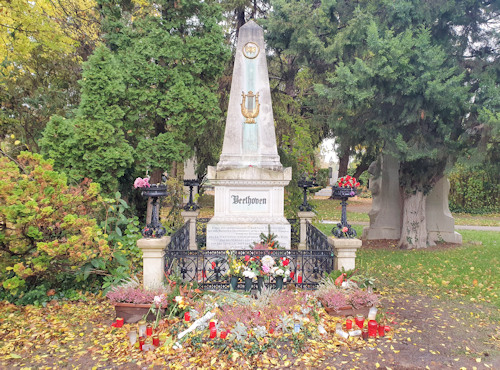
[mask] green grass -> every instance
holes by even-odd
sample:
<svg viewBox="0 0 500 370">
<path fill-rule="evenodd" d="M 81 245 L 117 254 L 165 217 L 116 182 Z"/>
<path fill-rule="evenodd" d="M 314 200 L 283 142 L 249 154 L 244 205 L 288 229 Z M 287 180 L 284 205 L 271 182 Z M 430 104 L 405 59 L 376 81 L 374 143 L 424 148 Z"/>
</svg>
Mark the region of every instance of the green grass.
<svg viewBox="0 0 500 370">
<path fill-rule="evenodd" d="M 455 225 L 466 225 L 487 226 L 500 226 L 500 214 L 474 214 L 456 213 L 452 213 L 455 220 Z"/>
<path fill-rule="evenodd" d="M 314 210 L 316 214 L 316 219 L 321 220 L 340 220 L 341 214 L 341 206 L 339 200 L 325 199 L 314 199 L 309 202 L 314 206 Z M 349 222 L 358 222 L 362 221 L 367 222 L 369 221 L 368 212 L 353 212 L 349 210 L 349 204 L 355 205 L 362 204 L 362 202 L 354 201 L 349 201 L 347 208 L 347 218 Z"/>
<path fill-rule="evenodd" d="M 500 232 L 461 231 L 464 241 L 463 246 L 439 249 L 406 251 L 392 247 L 381 249 L 361 249 L 358 253 L 356 264 L 359 268 L 377 279 L 383 288 L 401 290 L 408 294 L 426 294 L 434 297 L 456 299 L 463 301 L 494 305 L 500 307 L 500 246 Z"/>
</svg>

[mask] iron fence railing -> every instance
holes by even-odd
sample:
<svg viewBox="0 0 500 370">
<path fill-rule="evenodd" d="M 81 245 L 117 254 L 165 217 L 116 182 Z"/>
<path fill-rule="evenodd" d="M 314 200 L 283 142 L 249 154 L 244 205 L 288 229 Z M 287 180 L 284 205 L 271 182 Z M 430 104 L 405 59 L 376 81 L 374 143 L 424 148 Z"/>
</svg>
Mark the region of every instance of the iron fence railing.
<svg viewBox="0 0 500 370">
<path fill-rule="evenodd" d="M 317 228 L 309 222 L 308 222 L 306 226 L 306 244 L 308 250 L 320 250 L 329 251 L 333 249 L 328 242 L 328 237 Z"/>
<path fill-rule="evenodd" d="M 188 250 L 189 248 L 189 241 L 190 243 L 189 234 L 189 222 L 185 222 L 183 226 L 174 233 L 171 237 L 170 243 L 167 245 L 166 250 Z"/>
<path fill-rule="evenodd" d="M 166 251 L 165 260 L 166 275 L 178 273 L 184 282 L 196 282 L 202 289 L 229 290 L 227 255 L 226 250 L 171 250 Z M 323 276 L 333 271 L 334 261 L 333 251 L 323 250 L 233 250 L 235 257 L 244 259 L 246 255 L 263 257 L 270 254 L 273 258 L 286 257 L 290 262 L 290 276 L 285 285 L 293 283 L 304 289 L 315 289 Z M 272 277 L 263 283 L 268 286 L 274 286 L 275 281 Z M 243 288 L 243 283 L 239 282 L 239 288 Z M 253 286 L 257 288 L 257 282 Z"/>
</svg>

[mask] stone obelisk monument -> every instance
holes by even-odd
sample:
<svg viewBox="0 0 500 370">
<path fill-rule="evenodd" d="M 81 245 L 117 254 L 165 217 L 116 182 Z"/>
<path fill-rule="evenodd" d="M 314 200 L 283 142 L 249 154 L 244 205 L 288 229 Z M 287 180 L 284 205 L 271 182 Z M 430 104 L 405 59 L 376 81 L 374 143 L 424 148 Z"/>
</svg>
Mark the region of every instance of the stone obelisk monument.
<svg viewBox="0 0 500 370">
<path fill-rule="evenodd" d="M 247 249 L 253 242 L 257 242 L 261 233 L 267 234 L 269 226 L 283 247 L 290 248 L 291 238 L 290 225 L 284 216 L 284 188 L 291 179 L 291 168 L 283 168 L 277 150 L 273 113 L 263 33 L 263 29 L 253 21 L 248 21 L 239 31 L 222 152 L 217 166 L 208 168 L 208 179 L 215 188 L 215 198 L 214 215 L 207 227 L 207 249 Z"/>
</svg>

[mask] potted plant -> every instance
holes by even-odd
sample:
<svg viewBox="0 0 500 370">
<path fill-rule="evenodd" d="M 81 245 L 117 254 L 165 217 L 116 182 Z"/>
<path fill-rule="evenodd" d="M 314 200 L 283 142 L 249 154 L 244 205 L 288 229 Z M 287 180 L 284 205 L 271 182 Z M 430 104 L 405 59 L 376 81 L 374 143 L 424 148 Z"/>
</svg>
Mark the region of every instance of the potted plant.
<svg viewBox="0 0 500 370">
<path fill-rule="evenodd" d="M 333 315 L 339 315 L 344 316 L 360 314 L 367 315 L 370 308 L 375 306 L 378 302 L 378 296 L 374 293 L 365 289 L 359 288 L 355 283 L 351 284 L 343 284 L 343 287 L 337 284 L 338 278 L 334 280 L 333 278 L 329 277 L 321 281 L 315 293 L 316 297 L 320 301 L 327 312 Z"/>
<path fill-rule="evenodd" d="M 283 283 L 286 282 L 290 275 L 290 266 L 289 268 L 290 261 L 287 257 L 280 257 L 275 259 L 275 264 L 272 268 L 271 271 L 272 276 L 274 276 L 276 283 L 276 289 L 283 289 Z"/>
<path fill-rule="evenodd" d="M 245 292 L 250 292 L 253 284 L 253 280 L 255 280 L 260 276 L 261 264 L 259 256 L 251 257 L 245 254 L 244 260 L 245 265 L 243 275 L 245 278 Z"/>
<path fill-rule="evenodd" d="M 146 315 L 146 319 L 152 321 L 156 319 L 156 315 L 151 311 L 151 307 L 155 302 L 155 297 L 167 296 L 171 291 L 167 288 L 163 287 L 153 290 L 144 289 L 137 279 L 137 277 L 126 281 L 121 285 L 112 287 L 108 292 L 106 296 L 115 307 L 116 316 L 124 318 L 125 322 L 132 323 L 136 323 Z M 166 304 L 162 304 L 159 310 L 163 312 Z"/>
<path fill-rule="evenodd" d="M 237 289 L 237 285 L 239 280 L 243 275 L 243 273 L 245 266 L 241 260 L 236 257 L 233 251 L 226 251 L 228 258 L 227 256 L 228 269 L 226 273 L 229 277 L 230 281 L 230 290 L 234 291 Z"/>
</svg>

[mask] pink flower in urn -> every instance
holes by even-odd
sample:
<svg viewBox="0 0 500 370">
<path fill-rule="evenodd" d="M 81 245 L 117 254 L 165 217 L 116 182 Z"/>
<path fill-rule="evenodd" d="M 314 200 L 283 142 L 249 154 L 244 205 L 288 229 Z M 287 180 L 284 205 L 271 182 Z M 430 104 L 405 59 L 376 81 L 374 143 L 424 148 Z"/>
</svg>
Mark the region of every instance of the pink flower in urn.
<svg viewBox="0 0 500 370">
<path fill-rule="evenodd" d="M 134 184 L 134 188 L 141 188 L 150 187 L 149 180 L 149 178 L 143 178 L 139 177 L 135 179 Z"/>
<path fill-rule="evenodd" d="M 263 272 L 267 274 L 268 272 L 269 274 L 270 268 L 270 267 L 266 265 L 262 265 L 262 268 Z"/>
</svg>

